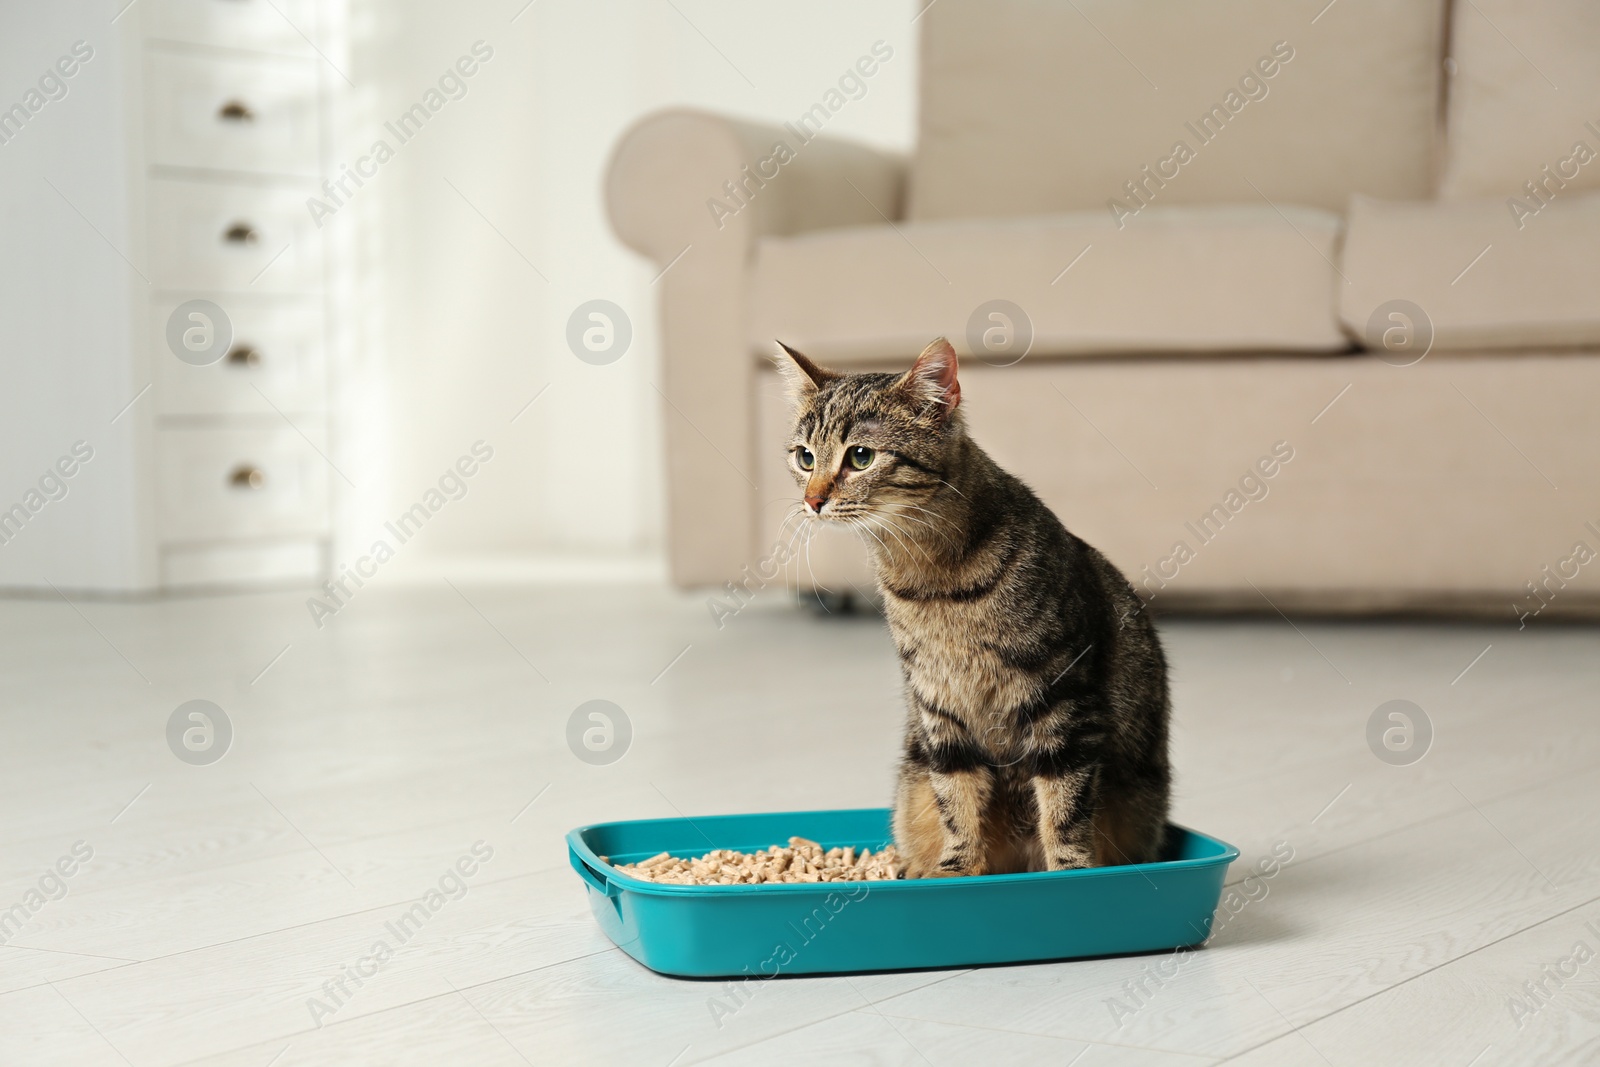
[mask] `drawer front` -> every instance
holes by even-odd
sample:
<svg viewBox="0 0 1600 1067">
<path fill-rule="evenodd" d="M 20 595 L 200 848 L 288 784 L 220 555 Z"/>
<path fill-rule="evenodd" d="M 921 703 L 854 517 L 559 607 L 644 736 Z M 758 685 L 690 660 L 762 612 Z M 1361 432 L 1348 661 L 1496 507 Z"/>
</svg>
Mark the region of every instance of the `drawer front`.
<svg viewBox="0 0 1600 1067">
<path fill-rule="evenodd" d="M 146 58 L 146 123 L 151 164 L 314 177 L 319 173 L 317 71 L 309 61 L 231 56 L 216 57 L 152 51 Z"/>
<path fill-rule="evenodd" d="M 157 431 L 158 488 L 163 542 L 180 543 L 287 535 L 324 535 L 329 528 L 328 465 L 292 427 L 281 425 L 264 428 L 167 428 Z M 300 426 L 313 440 L 326 439 L 321 427 L 304 423 Z"/>
<path fill-rule="evenodd" d="M 314 0 L 144 0 L 144 35 L 149 39 L 308 56 L 316 56 L 307 39 L 318 41 L 319 31 Z"/>
<path fill-rule="evenodd" d="M 241 415 L 276 417 L 272 404 L 287 414 L 319 414 L 327 408 L 322 304 L 318 298 L 294 298 L 278 301 L 247 300 L 216 293 L 212 298 L 229 316 L 233 339 L 228 354 L 219 362 L 199 367 L 180 360 L 167 346 L 166 323 L 180 302 L 175 298 L 157 301 L 152 307 L 151 335 L 159 414 L 166 416 L 202 416 Z"/>
<path fill-rule="evenodd" d="M 323 241 L 306 207 L 308 190 L 277 189 L 154 178 L 149 184 L 149 240 L 153 282 L 157 288 L 193 292 L 220 290 L 263 293 L 316 292 L 322 284 Z"/>
</svg>

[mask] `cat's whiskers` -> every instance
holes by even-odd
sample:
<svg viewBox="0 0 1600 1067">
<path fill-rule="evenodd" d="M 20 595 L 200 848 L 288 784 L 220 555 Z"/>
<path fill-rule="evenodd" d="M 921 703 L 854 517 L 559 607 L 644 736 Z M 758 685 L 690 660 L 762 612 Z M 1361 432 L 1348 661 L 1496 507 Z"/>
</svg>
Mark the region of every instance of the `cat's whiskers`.
<svg viewBox="0 0 1600 1067">
<path fill-rule="evenodd" d="M 794 575 L 794 588 L 798 594 L 802 583 L 802 577 L 800 569 L 802 558 L 806 561 L 809 567 L 809 549 L 810 541 L 820 532 L 820 524 L 813 521 L 804 521 L 797 531 L 798 547 L 792 549 L 795 570 Z"/>
<path fill-rule="evenodd" d="M 783 542 L 788 527 L 791 522 L 804 519 L 804 507 L 802 503 L 796 501 L 785 514 L 778 527 L 777 542 Z M 785 547 L 793 547 L 793 534 L 785 544 Z M 794 532 L 796 535 L 803 526 L 797 526 Z"/>
<path fill-rule="evenodd" d="M 841 518 L 859 532 L 868 534 L 876 541 L 886 555 L 894 555 L 893 551 L 890 547 L 872 528 L 869 524 L 874 521 L 870 511 L 864 508 L 857 511 L 853 511 Z"/>
<path fill-rule="evenodd" d="M 843 520 L 859 533 L 865 533 L 874 538 L 883 549 L 886 554 L 890 551 L 887 545 L 862 519 L 856 518 L 847 518 Z"/>
<path fill-rule="evenodd" d="M 790 520 L 786 519 L 780 525 L 773 546 L 772 555 L 775 556 L 792 546 L 794 538 L 799 532 L 798 526 L 790 530 L 789 526 Z"/>
<path fill-rule="evenodd" d="M 804 543 L 813 532 L 809 524 L 803 522 L 796 530 L 790 541 L 789 555 L 785 563 L 785 585 L 798 593 L 802 583 L 801 564 Z M 793 569 L 792 586 L 790 582 L 790 570 L 791 564 Z"/>
<path fill-rule="evenodd" d="M 908 519 L 925 527 L 935 536 L 943 540 L 946 546 L 953 551 L 959 552 L 958 546 L 945 534 L 926 521 L 902 512 L 897 512 L 896 517 Z"/>
<path fill-rule="evenodd" d="M 924 548 L 916 543 L 915 539 L 908 537 L 906 531 L 901 530 L 888 520 L 878 516 L 868 515 L 867 518 L 894 536 L 899 543 L 920 553 L 927 562 L 931 565 L 934 561 Z"/>
<path fill-rule="evenodd" d="M 806 538 L 804 543 L 805 557 L 807 569 L 811 576 L 813 590 L 819 590 L 831 594 L 835 591 L 824 585 L 818 580 L 812 567 L 810 549 L 811 543 L 814 539 L 814 535 Z M 824 610 L 830 610 L 823 604 Z"/>
<path fill-rule="evenodd" d="M 803 518 L 803 505 L 797 502 L 784 515 L 779 524 L 776 543 L 782 543 L 787 547 L 792 547 L 794 538 L 803 527 L 798 525 L 791 531 L 789 527 L 791 522 Z M 788 540 L 783 540 L 787 534 Z"/>
<path fill-rule="evenodd" d="M 895 501 L 893 506 L 923 513 L 946 524 L 952 530 L 959 532 L 959 527 L 947 516 L 928 508 L 902 501 Z"/>
<path fill-rule="evenodd" d="M 795 551 L 795 545 L 802 537 L 807 539 L 815 534 L 815 528 L 809 523 L 801 521 L 793 530 L 784 546 L 784 560 L 783 567 L 784 585 L 786 589 L 791 587 L 789 581 L 789 562 L 794 561 L 796 568 L 793 588 L 799 589 L 798 555 Z M 803 521 L 804 515 L 803 505 L 797 503 L 791 513 L 791 517 L 800 517 Z M 782 535 L 782 526 L 787 524 L 788 518 L 780 526 L 780 538 Z"/>
</svg>

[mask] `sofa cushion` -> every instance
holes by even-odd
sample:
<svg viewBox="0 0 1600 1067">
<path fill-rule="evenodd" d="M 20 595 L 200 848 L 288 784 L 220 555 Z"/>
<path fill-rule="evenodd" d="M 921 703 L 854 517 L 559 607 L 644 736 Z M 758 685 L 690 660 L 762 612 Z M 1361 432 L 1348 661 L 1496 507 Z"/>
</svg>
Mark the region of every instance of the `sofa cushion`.
<svg viewBox="0 0 1600 1067">
<path fill-rule="evenodd" d="M 1503 199 L 1395 203 L 1357 197 L 1350 203 L 1341 267 L 1350 284 L 1341 286 L 1340 316 L 1348 331 L 1371 347 L 1378 347 L 1388 312 L 1372 318 L 1386 302 L 1401 300 L 1415 304 L 1426 318 L 1416 325 L 1431 330 L 1434 347 L 1461 349 L 1600 344 L 1600 254 L 1600 194 L 1590 193 L 1552 202 L 1519 228 Z"/>
<path fill-rule="evenodd" d="M 1401 200 L 1431 194 L 1444 17 L 1442 0 L 1323 0 L 1209 0 L 1205 3 L 1150 0 L 939 0 L 922 14 L 920 134 L 910 182 L 910 213 L 915 219 L 1032 215 L 1071 210 L 1110 210 L 1112 199 L 1137 207 L 1125 183 L 1141 184 L 1153 204 L 1275 201 L 1341 210 L 1352 191 Z"/>
<path fill-rule="evenodd" d="M 982 355 L 991 363 L 1009 363 L 1026 354 L 1041 356 L 1129 352 L 1290 351 L 1331 352 L 1349 348 L 1337 322 L 1334 289 L 1340 218 L 1324 211 L 1262 206 L 1151 208 L 1122 231 L 1101 211 L 1027 219 L 937 221 L 822 231 L 760 241 L 754 264 L 749 337 L 754 350 L 768 353 L 776 337 L 826 362 L 849 363 L 912 356 L 937 334 L 948 336 L 963 355 Z"/>
<path fill-rule="evenodd" d="M 1453 67 L 1447 112 L 1448 150 L 1439 194 L 1444 198 L 1517 197 L 1538 208 L 1540 201 L 1600 189 L 1600 6 L 1592 0 L 1543 0 L 1535 5 L 1522 0 L 1476 0 L 1457 4 L 1451 30 Z"/>
</svg>

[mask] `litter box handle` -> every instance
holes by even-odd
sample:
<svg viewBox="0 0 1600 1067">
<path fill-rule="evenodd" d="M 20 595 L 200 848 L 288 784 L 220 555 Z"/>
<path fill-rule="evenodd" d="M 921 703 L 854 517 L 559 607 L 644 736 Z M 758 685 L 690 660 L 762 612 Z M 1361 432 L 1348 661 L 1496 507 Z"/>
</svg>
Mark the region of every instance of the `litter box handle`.
<svg viewBox="0 0 1600 1067">
<path fill-rule="evenodd" d="M 609 898 L 616 898 L 620 893 L 620 889 L 608 880 L 603 872 L 596 869 L 585 861 L 575 852 L 569 852 L 570 861 L 573 868 L 586 883 L 598 892 Z"/>
</svg>

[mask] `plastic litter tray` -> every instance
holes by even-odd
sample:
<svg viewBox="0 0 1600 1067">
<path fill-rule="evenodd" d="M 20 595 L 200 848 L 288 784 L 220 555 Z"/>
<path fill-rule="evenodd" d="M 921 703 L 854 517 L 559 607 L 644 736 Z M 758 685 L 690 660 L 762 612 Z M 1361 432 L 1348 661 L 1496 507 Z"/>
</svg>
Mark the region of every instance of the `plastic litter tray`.
<svg viewBox="0 0 1600 1067">
<path fill-rule="evenodd" d="M 716 848 L 754 852 L 800 835 L 828 847 L 879 848 L 892 840 L 889 810 L 881 808 L 611 822 L 578 828 L 567 835 L 570 862 L 583 881 L 595 920 L 616 945 L 648 968 L 665 974 L 695 977 L 751 977 L 954 967 L 1135 953 L 1195 945 L 1208 937 L 1227 869 L 1239 851 L 1223 841 L 1170 825 L 1163 860 L 1154 863 L 1064 871 L 915 880 L 714 886 L 663 885 L 631 877 L 599 858 L 627 864 L 664 852 L 695 857 Z"/>
</svg>

